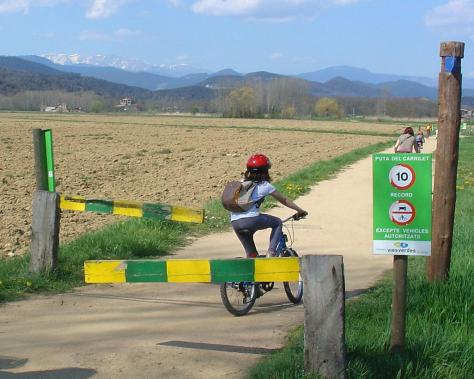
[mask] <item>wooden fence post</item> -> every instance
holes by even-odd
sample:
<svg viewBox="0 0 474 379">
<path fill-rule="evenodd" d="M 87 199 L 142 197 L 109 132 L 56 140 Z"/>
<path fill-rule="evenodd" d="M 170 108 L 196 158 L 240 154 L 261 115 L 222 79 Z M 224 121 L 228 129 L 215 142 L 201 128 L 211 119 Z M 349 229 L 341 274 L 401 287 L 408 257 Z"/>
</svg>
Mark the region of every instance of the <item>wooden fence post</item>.
<svg viewBox="0 0 474 379">
<path fill-rule="evenodd" d="M 427 277 L 430 282 L 447 280 L 449 273 L 453 232 L 456 195 L 456 182 L 457 174 L 461 95 L 462 89 L 461 60 L 464 55 L 464 42 L 442 42 L 440 48 L 440 54 L 442 58 L 441 71 L 439 75 L 439 112 L 437 146 L 436 152 L 433 206 L 432 253 L 427 265 Z"/>
<path fill-rule="evenodd" d="M 343 257 L 334 255 L 317 256 L 313 255 L 302 256 L 300 261 L 304 287 L 304 292 L 303 296 L 304 306 L 304 345 L 305 371 L 317 373 L 322 378 L 335 378 L 342 379 L 346 378 L 346 370 L 345 326 L 344 322 L 345 312 L 345 289 L 343 263 Z"/>
<path fill-rule="evenodd" d="M 29 268 L 30 273 L 39 273 L 46 270 L 52 270 L 56 268 L 57 264 L 57 256 L 59 241 L 59 224 L 60 220 L 59 199 L 59 194 L 54 192 L 42 191 L 36 191 L 33 195 L 33 215 L 32 226 L 31 249 L 31 254 Z"/>
</svg>

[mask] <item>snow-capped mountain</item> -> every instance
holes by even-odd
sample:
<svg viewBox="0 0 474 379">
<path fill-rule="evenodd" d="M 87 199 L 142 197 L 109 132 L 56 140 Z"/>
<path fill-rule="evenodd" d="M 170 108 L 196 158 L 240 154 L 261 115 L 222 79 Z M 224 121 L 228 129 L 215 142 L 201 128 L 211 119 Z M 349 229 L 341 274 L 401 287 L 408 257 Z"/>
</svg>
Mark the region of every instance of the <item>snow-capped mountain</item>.
<svg viewBox="0 0 474 379">
<path fill-rule="evenodd" d="M 199 69 L 186 64 L 176 64 L 168 65 L 164 64 L 156 65 L 135 59 L 131 59 L 115 56 L 110 56 L 99 54 L 87 56 L 88 55 L 56 53 L 48 53 L 40 55 L 56 64 L 65 65 L 86 65 L 106 67 L 112 67 L 133 72 L 149 72 L 157 74 L 178 77 L 191 74 L 207 72 L 207 70 Z"/>
</svg>

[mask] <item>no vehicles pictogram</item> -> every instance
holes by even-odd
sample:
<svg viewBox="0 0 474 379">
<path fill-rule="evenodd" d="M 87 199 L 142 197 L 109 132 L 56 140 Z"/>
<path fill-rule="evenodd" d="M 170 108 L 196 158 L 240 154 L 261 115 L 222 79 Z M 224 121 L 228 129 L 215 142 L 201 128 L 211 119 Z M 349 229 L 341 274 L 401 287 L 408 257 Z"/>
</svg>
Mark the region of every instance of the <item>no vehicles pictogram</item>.
<svg viewBox="0 0 474 379">
<path fill-rule="evenodd" d="M 395 202 L 390 206 L 389 214 L 391 221 L 399 225 L 406 225 L 410 223 L 414 220 L 416 213 L 415 208 L 413 204 L 406 200 L 399 200 Z"/>
</svg>

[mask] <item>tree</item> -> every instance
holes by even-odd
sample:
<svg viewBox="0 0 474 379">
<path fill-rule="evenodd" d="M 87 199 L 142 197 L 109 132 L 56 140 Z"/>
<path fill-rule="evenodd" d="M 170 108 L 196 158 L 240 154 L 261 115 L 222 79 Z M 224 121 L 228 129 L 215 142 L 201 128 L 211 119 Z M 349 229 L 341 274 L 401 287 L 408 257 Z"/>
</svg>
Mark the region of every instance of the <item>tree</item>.
<svg viewBox="0 0 474 379">
<path fill-rule="evenodd" d="M 192 115 L 197 115 L 195 114 L 199 113 L 199 108 L 198 106 L 194 104 L 191 108 L 191 110 L 190 110 Z"/>
<path fill-rule="evenodd" d="M 323 97 L 316 102 L 314 106 L 314 114 L 321 117 L 336 117 L 340 118 L 342 116 L 341 109 L 337 101 L 337 100 L 326 97 Z"/>
<path fill-rule="evenodd" d="M 253 88 L 249 87 L 242 87 L 231 91 L 228 96 L 225 115 L 232 117 L 250 118 L 255 116 L 257 108 L 256 100 L 257 100 L 256 94 Z"/>
<path fill-rule="evenodd" d="M 288 119 L 292 119 L 294 118 L 296 114 L 296 110 L 295 107 L 291 106 L 284 108 L 281 113 L 281 118 Z"/>
<path fill-rule="evenodd" d="M 91 106 L 90 111 L 94 113 L 99 113 L 104 111 L 105 107 L 104 103 L 103 102 L 99 100 L 96 100 L 92 102 Z"/>
<path fill-rule="evenodd" d="M 304 80 L 293 78 L 275 78 L 265 85 L 266 92 L 266 112 L 271 115 L 280 114 L 287 108 L 291 107 L 295 109 L 295 114 L 301 111 L 301 104 L 303 103 L 303 99 L 310 94 L 310 89 L 308 83 Z"/>
</svg>

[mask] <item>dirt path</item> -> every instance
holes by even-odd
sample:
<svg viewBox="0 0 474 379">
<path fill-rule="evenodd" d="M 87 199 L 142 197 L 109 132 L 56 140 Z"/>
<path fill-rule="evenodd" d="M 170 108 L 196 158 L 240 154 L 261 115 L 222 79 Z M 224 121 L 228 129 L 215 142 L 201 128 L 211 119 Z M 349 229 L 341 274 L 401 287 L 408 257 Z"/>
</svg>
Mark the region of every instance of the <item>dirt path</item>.
<svg viewBox="0 0 474 379">
<path fill-rule="evenodd" d="M 193 284 L 124 284 L 116 285 L 86 286 L 64 295 L 38 297 L 2 306 L 0 314 L 0 378 L 221 378 L 231 379 L 244 377 L 249 368 L 266 354 L 283 345 L 288 330 L 303 322 L 303 308 L 289 305 L 281 286 L 259 300 L 251 313 L 242 319 L 233 317 L 222 307 L 217 285 Z M 378 257 L 371 254 L 371 222 L 372 216 L 371 159 L 367 158 L 351 166 L 332 180 L 323 182 L 314 187 L 310 193 L 296 201 L 310 212 L 311 217 L 295 224 L 296 241 L 294 246 L 300 254 L 344 254 L 346 289 L 350 292 L 365 288 L 373 284 L 391 265 L 391 257 Z M 230 257 L 242 255 L 241 247 L 231 232 L 204 237 L 177 253 L 175 257 Z M 283 217 L 292 213 L 287 209 L 275 209 L 272 213 Z M 258 236 L 257 243 L 264 251 L 267 235 Z M 424 152 L 433 150 L 435 139 L 429 139 Z"/>
</svg>

